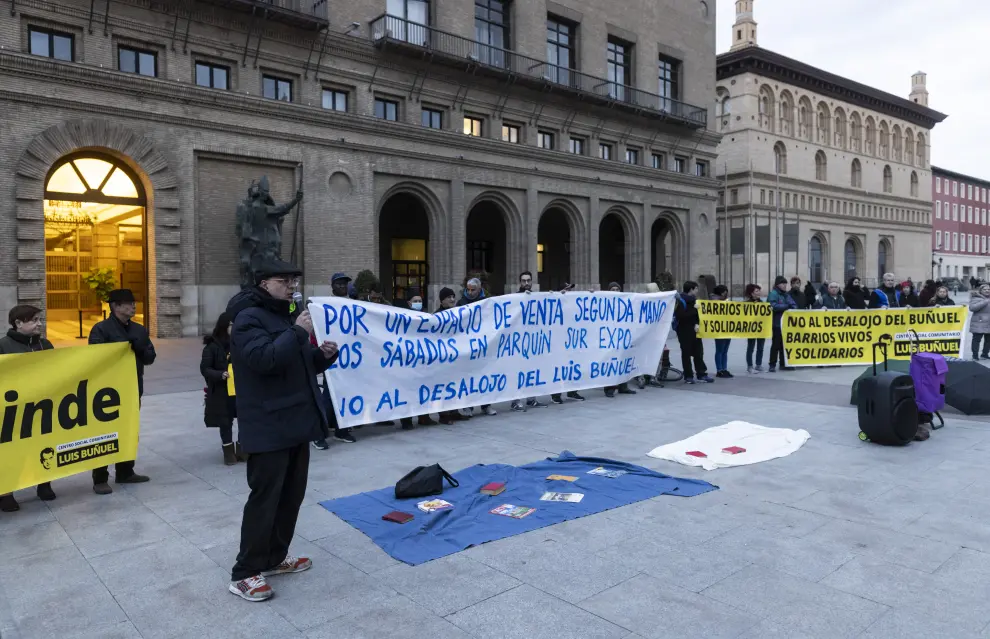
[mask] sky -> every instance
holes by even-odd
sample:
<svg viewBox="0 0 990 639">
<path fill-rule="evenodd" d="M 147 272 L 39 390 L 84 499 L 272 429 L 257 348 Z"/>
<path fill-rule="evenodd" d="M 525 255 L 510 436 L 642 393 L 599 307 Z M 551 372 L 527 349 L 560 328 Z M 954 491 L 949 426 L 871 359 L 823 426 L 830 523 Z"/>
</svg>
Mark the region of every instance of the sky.
<svg viewBox="0 0 990 639">
<path fill-rule="evenodd" d="M 865 2 L 861 0 L 754 0 L 754 17 L 757 22 L 758 46 L 907 99 L 911 89 L 911 75 L 918 70 L 926 72 L 930 107 L 949 116 L 941 123 L 936 125 L 931 136 L 931 163 L 936 166 L 983 179 L 990 179 L 987 150 L 990 145 L 990 57 L 980 49 L 990 38 L 990 0 L 887 0 L 883 2 Z M 717 0 L 717 53 L 727 52 L 731 44 L 731 29 L 735 19 L 735 0 Z"/>
</svg>

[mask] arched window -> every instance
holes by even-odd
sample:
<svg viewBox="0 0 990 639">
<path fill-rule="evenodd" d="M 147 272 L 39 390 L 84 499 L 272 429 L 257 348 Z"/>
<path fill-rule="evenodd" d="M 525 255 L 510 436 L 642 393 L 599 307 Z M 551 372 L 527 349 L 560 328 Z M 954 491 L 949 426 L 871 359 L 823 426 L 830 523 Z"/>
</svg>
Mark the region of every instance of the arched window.
<svg viewBox="0 0 990 639">
<path fill-rule="evenodd" d="M 889 165 L 885 165 L 883 171 L 883 192 L 888 193 L 892 193 L 892 173 L 891 169 Z"/>
<path fill-rule="evenodd" d="M 866 154 L 873 156 L 876 152 L 876 131 L 874 119 L 869 115 L 866 120 Z"/>
<path fill-rule="evenodd" d="M 731 108 L 730 97 L 726 91 L 721 87 L 717 90 L 716 99 L 717 112 L 719 119 L 719 125 L 721 130 L 726 130 L 729 128 L 731 119 Z"/>
<path fill-rule="evenodd" d="M 803 97 L 800 101 L 798 111 L 798 115 L 799 137 L 811 141 L 813 128 L 813 116 L 811 102 L 807 97 Z"/>
<path fill-rule="evenodd" d="M 817 235 L 812 237 L 809 243 L 809 282 L 816 284 L 822 283 L 823 279 L 823 251 L 821 239 Z"/>
<path fill-rule="evenodd" d="M 788 92 L 784 91 L 780 97 L 780 130 L 783 135 L 790 136 L 794 136 L 794 105 L 793 100 Z"/>
<path fill-rule="evenodd" d="M 815 156 L 815 163 L 816 179 L 820 181 L 827 181 L 827 159 L 825 153 L 819 149 Z"/>
<path fill-rule="evenodd" d="M 912 171 L 910 181 L 910 195 L 913 197 L 918 197 L 919 191 L 919 181 L 917 173 L 914 171 Z"/>
<path fill-rule="evenodd" d="M 914 165 L 915 161 L 915 139 L 913 131 L 909 128 L 905 130 L 904 138 L 905 164 Z"/>
<path fill-rule="evenodd" d="M 831 117 L 827 106 L 822 101 L 817 108 L 817 137 L 818 143 L 828 145 L 831 141 L 830 127 L 831 121 Z"/>
<path fill-rule="evenodd" d="M 847 133 L 847 125 L 845 113 L 841 108 L 837 108 L 834 117 L 834 145 L 839 148 L 846 149 Z"/>
<path fill-rule="evenodd" d="M 889 127 L 885 121 L 881 121 L 879 128 L 879 154 L 881 158 L 889 158 Z"/>
<path fill-rule="evenodd" d="M 877 274 L 878 280 L 882 279 L 883 275 L 888 272 L 888 252 L 889 246 L 887 240 L 885 239 L 879 242 L 878 247 L 878 253 Z"/>
<path fill-rule="evenodd" d="M 925 168 L 927 165 L 927 155 L 926 138 L 922 133 L 918 133 L 916 149 L 916 160 L 919 167 Z"/>
<path fill-rule="evenodd" d="M 780 175 L 787 175 L 787 155 L 786 148 L 782 142 L 777 142 L 774 147 L 775 172 Z"/>
<path fill-rule="evenodd" d="M 902 148 L 902 134 L 899 125 L 894 125 L 892 132 L 893 156 L 894 161 L 901 162 L 903 157 Z"/>
<path fill-rule="evenodd" d="M 845 278 L 847 281 L 857 276 L 858 268 L 858 253 L 856 244 L 853 239 L 847 239 L 844 248 L 844 264 Z"/>
<path fill-rule="evenodd" d="M 862 126 L 860 117 L 858 113 L 854 112 L 850 115 L 850 135 L 851 151 L 858 153 L 862 151 Z"/>
<path fill-rule="evenodd" d="M 858 159 L 853 159 L 851 166 L 851 186 L 853 187 L 862 188 L 862 173 L 861 164 Z"/>
</svg>

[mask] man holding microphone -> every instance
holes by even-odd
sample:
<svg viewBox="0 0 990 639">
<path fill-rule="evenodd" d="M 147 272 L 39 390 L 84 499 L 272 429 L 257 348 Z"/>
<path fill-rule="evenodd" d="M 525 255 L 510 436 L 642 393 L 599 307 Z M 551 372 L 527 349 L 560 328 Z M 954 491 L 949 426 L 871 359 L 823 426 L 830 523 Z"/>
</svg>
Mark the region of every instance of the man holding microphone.
<svg viewBox="0 0 990 639">
<path fill-rule="evenodd" d="M 324 400 L 315 378 L 337 359 L 337 344 L 326 340 L 319 347 L 311 345 L 312 319 L 308 310 L 304 309 L 294 316 L 291 309 L 293 294 L 299 286 L 301 270 L 281 260 L 273 259 L 265 262 L 256 270 L 256 286 L 244 289 L 230 300 L 227 309 L 233 320 L 230 353 L 237 385 L 237 409 L 240 441 L 244 452 L 250 455 L 247 464 L 247 480 L 251 491 L 244 508 L 240 549 L 231 577 L 229 591 L 249 601 L 268 600 L 274 593 L 265 577 L 305 571 L 313 565 L 309 559 L 287 555 L 307 485 L 310 442 L 330 436 Z"/>
</svg>

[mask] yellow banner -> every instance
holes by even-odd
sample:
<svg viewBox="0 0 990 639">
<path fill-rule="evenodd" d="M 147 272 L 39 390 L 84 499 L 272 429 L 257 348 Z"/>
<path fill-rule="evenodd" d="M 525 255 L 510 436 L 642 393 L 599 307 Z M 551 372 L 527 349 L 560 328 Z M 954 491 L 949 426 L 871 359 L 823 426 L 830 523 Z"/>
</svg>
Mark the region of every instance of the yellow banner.
<svg viewBox="0 0 990 639">
<path fill-rule="evenodd" d="M 919 352 L 929 352 L 960 358 L 968 309 L 963 306 L 944 306 L 924 309 L 851 310 L 827 311 L 818 310 L 789 311 L 784 314 L 782 322 L 782 334 L 787 366 L 872 364 L 873 358 L 873 344 L 886 335 L 891 340 L 887 347 L 889 359 L 909 360 L 915 346 Z M 883 359 L 882 351 L 878 349 L 877 356 L 879 362 Z"/>
<path fill-rule="evenodd" d="M 4 405 L 0 427 L 0 495 L 121 461 L 135 460 L 137 454 L 139 430 L 139 404 L 135 357 L 128 343 L 76 347 L 38 352 L 0 356 L 0 390 L 3 394 Z"/>
<path fill-rule="evenodd" d="M 698 337 L 703 338 L 772 338 L 772 310 L 769 303 L 702 300 L 697 300 L 696 305 L 699 312 L 699 328 Z"/>
</svg>

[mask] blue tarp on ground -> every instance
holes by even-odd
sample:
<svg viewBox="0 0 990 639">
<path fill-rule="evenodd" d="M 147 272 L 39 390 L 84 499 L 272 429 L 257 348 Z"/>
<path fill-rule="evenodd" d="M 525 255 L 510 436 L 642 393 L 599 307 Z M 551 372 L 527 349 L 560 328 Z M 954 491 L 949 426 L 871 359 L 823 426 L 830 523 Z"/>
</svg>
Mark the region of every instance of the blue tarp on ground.
<svg viewBox="0 0 990 639">
<path fill-rule="evenodd" d="M 454 504 L 454 509 L 430 514 L 421 512 L 415 504 L 428 498 L 398 500 L 392 487 L 322 502 L 322 506 L 368 536 L 392 557 L 411 565 L 417 565 L 455 553 L 473 546 L 630 504 L 664 494 L 689 497 L 716 490 L 717 486 L 704 481 L 671 477 L 642 467 L 613 460 L 578 456 L 565 450 L 559 456 L 519 467 L 501 464 L 472 466 L 453 474 L 461 486 L 453 488 L 445 481 L 443 494 L 436 497 Z M 533 507 L 537 510 L 521 520 L 492 514 L 490 510 L 503 504 Z M 584 493 L 581 503 L 540 501 L 540 497 L 547 491 Z M 382 516 L 395 509 L 416 517 L 405 525 L 381 520 Z M 491 482 L 506 482 L 506 490 L 498 496 L 482 495 L 479 488 Z M 628 473 L 617 478 L 589 475 L 588 471 L 600 466 Z M 577 476 L 578 481 L 546 480 L 550 474 Z"/>
</svg>

